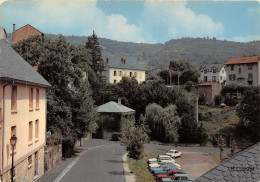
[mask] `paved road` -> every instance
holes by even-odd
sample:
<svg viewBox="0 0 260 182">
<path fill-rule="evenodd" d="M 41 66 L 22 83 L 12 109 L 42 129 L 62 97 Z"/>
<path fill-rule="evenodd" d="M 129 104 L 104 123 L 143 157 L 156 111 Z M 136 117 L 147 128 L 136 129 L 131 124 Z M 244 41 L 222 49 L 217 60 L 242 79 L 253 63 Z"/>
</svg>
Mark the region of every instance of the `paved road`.
<svg viewBox="0 0 260 182">
<path fill-rule="evenodd" d="M 114 142 L 102 140 L 97 140 L 93 139 L 85 142 L 83 148 L 89 148 L 80 158 L 76 163 L 61 180 L 63 182 L 120 182 L 124 182 L 123 168 L 122 155 L 126 153 L 126 151 L 120 145 L 118 142 Z"/>
</svg>

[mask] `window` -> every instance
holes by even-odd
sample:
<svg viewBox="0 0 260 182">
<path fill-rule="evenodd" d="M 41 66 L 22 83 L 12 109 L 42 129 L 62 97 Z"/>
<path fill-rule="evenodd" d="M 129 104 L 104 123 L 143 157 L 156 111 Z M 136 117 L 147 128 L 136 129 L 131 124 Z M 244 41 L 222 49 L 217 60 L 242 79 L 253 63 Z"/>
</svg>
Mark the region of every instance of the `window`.
<svg viewBox="0 0 260 182">
<path fill-rule="evenodd" d="M 119 71 L 119 76 L 122 76 L 122 71 Z"/>
<path fill-rule="evenodd" d="M 35 138 L 39 138 L 39 120 L 36 120 L 35 123 Z"/>
<path fill-rule="evenodd" d="M 212 76 L 212 81 L 215 82 L 216 82 L 216 76 Z"/>
<path fill-rule="evenodd" d="M 213 68 L 213 73 L 216 73 L 216 68 Z"/>
<path fill-rule="evenodd" d="M 137 72 L 134 72 L 134 77 L 137 78 Z"/>
<path fill-rule="evenodd" d="M 16 126 L 12 126 L 11 129 L 11 134 L 10 139 L 14 134 L 16 137 Z M 12 145 L 10 143 L 10 149 L 12 152 Z M 16 146 L 14 146 L 14 151 L 16 148 Z"/>
<path fill-rule="evenodd" d="M 33 132 L 32 134 L 33 130 L 32 131 L 33 124 L 31 120 L 29 123 L 29 124 L 28 128 L 29 126 L 28 131 L 28 141 L 32 142 L 30 141 L 32 141 L 32 136 Z"/>
<path fill-rule="evenodd" d="M 233 72 L 234 68 L 234 65 L 231 65 L 231 69 Z"/>
<path fill-rule="evenodd" d="M 29 109 L 33 109 L 33 88 L 30 88 L 29 93 Z"/>
<path fill-rule="evenodd" d="M 229 80 L 234 81 L 232 80 L 236 80 L 236 75 L 234 74 L 230 74 L 229 76 Z"/>
<path fill-rule="evenodd" d="M 207 82 L 207 76 L 204 76 L 204 82 Z"/>
<path fill-rule="evenodd" d="M 252 70 L 252 64 L 248 64 L 248 70 Z"/>
<path fill-rule="evenodd" d="M 39 89 L 36 89 L 36 108 L 39 108 Z"/>
<path fill-rule="evenodd" d="M 114 80 L 114 84 L 116 84 L 116 80 Z"/>
<path fill-rule="evenodd" d="M 117 71 L 114 71 L 114 76 L 117 76 Z"/>
<path fill-rule="evenodd" d="M 38 174 L 38 152 L 39 151 L 35 152 L 35 166 L 34 175 L 37 176 Z"/>
<path fill-rule="evenodd" d="M 31 166 L 32 164 L 32 156 L 31 154 L 28 158 L 28 166 Z"/>
<path fill-rule="evenodd" d="M 132 72 L 130 72 L 130 77 L 132 77 Z"/>
<path fill-rule="evenodd" d="M 16 86 L 12 86 L 12 90 L 11 101 L 11 109 L 12 111 L 17 110 L 17 87 Z"/>
<path fill-rule="evenodd" d="M 224 74 L 224 70 L 222 70 L 222 74 Z"/>
<path fill-rule="evenodd" d="M 241 68 L 238 68 L 238 73 L 241 74 Z"/>
<path fill-rule="evenodd" d="M 220 76 L 220 80 L 222 80 L 222 76 Z"/>
</svg>

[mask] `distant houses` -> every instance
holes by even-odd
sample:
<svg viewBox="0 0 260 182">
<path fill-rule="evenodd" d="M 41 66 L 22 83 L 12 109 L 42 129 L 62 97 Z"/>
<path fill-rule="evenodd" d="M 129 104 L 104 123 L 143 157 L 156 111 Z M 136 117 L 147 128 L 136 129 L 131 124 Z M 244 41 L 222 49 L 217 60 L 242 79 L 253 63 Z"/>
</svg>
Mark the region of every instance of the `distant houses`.
<svg viewBox="0 0 260 182">
<path fill-rule="evenodd" d="M 216 82 L 221 84 L 225 82 L 226 78 L 226 76 L 225 65 L 221 64 L 207 64 L 209 65 L 204 65 L 201 70 L 201 74 L 200 79 L 201 82 Z"/>
<path fill-rule="evenodd" d="M 105 76 L 107 85 L 108 84 L 115 84 L 119 82 L 124 77 L 134 78 L 136 79 L 138 83 L 143 83 L 141 82 L 145 81 L 145 68 L 141 64 L 134 60 L 127 60 L 123 58 L 119 59 L 111 59 L 111 61 L 108 57 L 105 61 L 105 71 L 103 72 L 103 76 Z"/>
</svg>

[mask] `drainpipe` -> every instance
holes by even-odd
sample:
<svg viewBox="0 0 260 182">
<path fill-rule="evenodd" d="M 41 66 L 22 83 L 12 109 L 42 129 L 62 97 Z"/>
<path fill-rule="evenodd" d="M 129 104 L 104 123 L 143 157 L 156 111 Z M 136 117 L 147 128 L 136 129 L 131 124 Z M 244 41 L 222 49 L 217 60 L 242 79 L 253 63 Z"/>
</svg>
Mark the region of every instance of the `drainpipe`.
<svg viewBox="0 0 260 182">
<path fill-rule="evenodd" d="M 4 141 L 5 137 L 4 139 L 5 133 L 5 87 L 9 85 L 13 85 L 15 83 L 13 82 L 8 84 L 7 84 L 3 86 L 3 115 L 2 130 L 2 164 L 1 177 L 1 181 L 3 182 L 3 177 L 4 171 L 3 173 L 4 165 Z"/>
</svg>

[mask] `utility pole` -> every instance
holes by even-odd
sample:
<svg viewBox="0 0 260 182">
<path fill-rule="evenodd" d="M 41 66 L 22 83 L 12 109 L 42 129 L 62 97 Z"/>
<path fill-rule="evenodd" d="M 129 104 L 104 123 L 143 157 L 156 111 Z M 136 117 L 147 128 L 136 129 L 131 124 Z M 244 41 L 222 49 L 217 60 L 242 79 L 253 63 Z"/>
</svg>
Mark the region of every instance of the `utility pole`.
<svg viewBox="0 0 260 182">
<path fill-rule="evenodd" d="M 196 101 L 196 120 L 198 124 L 198 119 L 199 121 L 198 116 L 198 106 L 199 108 L 198 103 L 198 96 L 197 94 Z"/>
<path fill-rule="evenodd" d="M 178 69 L 178 94 L 179 92 L 179 67 Z"/>
</svg>

